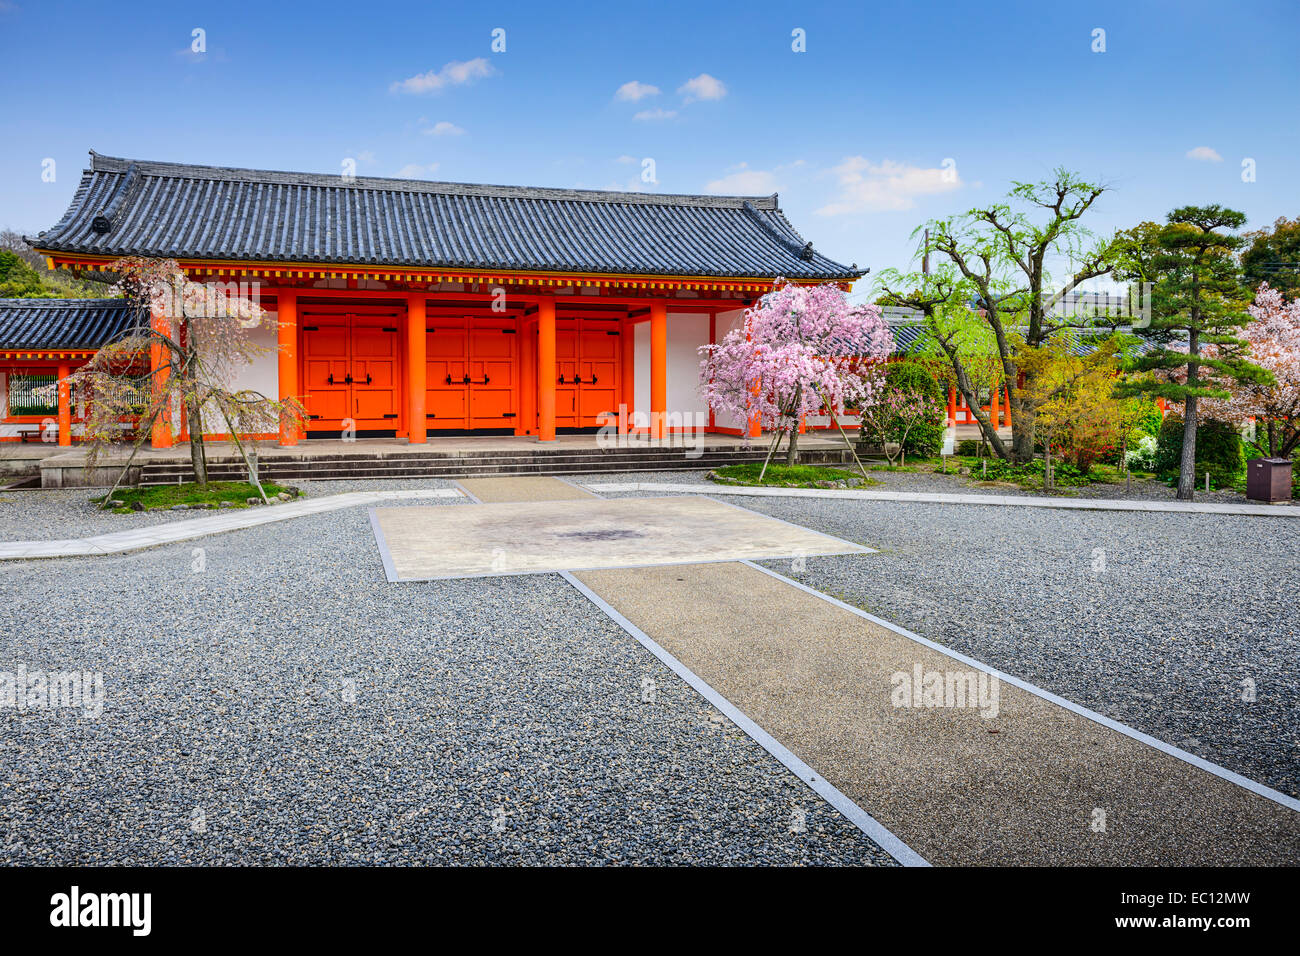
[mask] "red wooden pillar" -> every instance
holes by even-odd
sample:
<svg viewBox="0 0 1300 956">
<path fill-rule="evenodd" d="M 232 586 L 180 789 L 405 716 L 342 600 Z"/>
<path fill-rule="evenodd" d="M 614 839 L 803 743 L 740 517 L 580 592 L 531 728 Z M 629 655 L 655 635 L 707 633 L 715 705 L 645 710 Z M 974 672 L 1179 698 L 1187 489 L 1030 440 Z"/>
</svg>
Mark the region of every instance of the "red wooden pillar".
<svg viewBox="0 0 1300 956">
<path fill-rule="evenodd" d="M 1000 389 L 998 385 L 992 385 L 991 390 L 989 412 L 990 424 L 995 433 L 999 427 L 999 418 L 1001 406 Z"/>
<path fill-rule="evenodd" d="M 278 388 L 280 401 L 291 399 L 300 399 L 298 376 L 297 335 L 297 296 L 295 292 L 279 291 L 277 295 Z M 295 446 L 299 439 L 297 423 L 286 417 L 282 417 L 279 442 L 283 446 Z"/>
<path fill-rule="evenodd" d="M 517 318 L 520 341 L 521 378 L 520 385 L 520 415 L 519 424 L 515 430 L 515 435 L 535 434 L 537 429 L 537 386 L 536 335 L 531 322 L 525 315 Z"/>
<path fill-rule="evenodd" d="M 710 312 L 709 317 L 709 345 L 716 345 L 716 312 Z M 715 418 L 715 410 L 710 403 L 708 410 L 708 429 L 711 433 L 715 428 L 716 423 Z"/>
<path fill-rule="evenodd" d="M 556 321 L 554 300 L 548 297 L 540 300 L 538 315 L 537 375 L 538 389 L 539 440 L 545 442 L 556 441 L 555 415 L 556 409 Z"/>
<path fill-rule="evenodd" d="M 619 418 L 619 433 L 626 436 L 631 430 L 630 422 L 635 409 L 635 324 L 625 320 L 621 325 L 621 391 L 620 402 L 625 408 Z"/>
<path fill-rule="evenodd" d="M 948 387 L 947 412 L 948 419 L 954 427 L 956 424 L 957 403 L 956 394 L 956 388 L 951 383 Z"/>
<path fill-rule="evenodd" d="M 150 360 L 152 388 L 155 399 L 161 394 L 169 375 L 169 370 L 165 367 L 170 359 L 168 350 L 160 343 L 156 341 L 150 345 Z M 171 410 L 168 406 L 154 421 L 151 432 L 151 445 L 155 448 L 171 448 L 173 444 L 172 421 Z M 155 309 L 151 314 L 151 325 L 154 331 L 165 335 L 172 333 L 171 324 L 163 313 Z"/>
<path fill-rule="evenodd" d="M 1009 394 L 1009 388 L 1004 393 L 1003 399 L 1004 401 L 1004 416 L 1003 420 L 1009 427 L 1011 424 L 1011 408 Z"/>
<path fill-rule="evenodd" d="M 71 445 L 71 404 L 70 385 L 66 380 L 71 370 L 69 364 L 60 364 L 57 369 L 58 383 L 57 387 L 58 403 L 58 445 L 67 446 Z"/>
<path fill-rule="evenodd" d="M 408 294 L 407 307 L 407 380 L 409 392 L 408 401 L 408 442 L 413 443 L 426 443 L 427 437 L 426 394 L 426 347 L 427 313 L 425 292 Z"/>
<path fill-rule="evenodd" d="M 650 436 L 654 439 L 665 438 L 665 421 L 667 409 L 667 307 L 665 302 L 653 302 L 651 306 L 651 417 Z"/>
</svg>

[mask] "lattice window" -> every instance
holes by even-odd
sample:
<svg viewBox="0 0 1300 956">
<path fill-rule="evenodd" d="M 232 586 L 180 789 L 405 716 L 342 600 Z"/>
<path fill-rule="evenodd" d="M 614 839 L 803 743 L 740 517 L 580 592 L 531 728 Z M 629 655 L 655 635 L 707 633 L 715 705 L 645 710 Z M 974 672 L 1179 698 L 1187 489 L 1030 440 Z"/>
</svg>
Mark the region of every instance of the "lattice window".
<svg viewBox="0 0 1300 956">
<path fill-rule="evenodd" d="M 53 374 L 10 374 L 8 378 L 7 398 L 8 416 L 44 416 L 55 417 L 58 413 L 58 397 L 57 376 Z"/>
</svg>

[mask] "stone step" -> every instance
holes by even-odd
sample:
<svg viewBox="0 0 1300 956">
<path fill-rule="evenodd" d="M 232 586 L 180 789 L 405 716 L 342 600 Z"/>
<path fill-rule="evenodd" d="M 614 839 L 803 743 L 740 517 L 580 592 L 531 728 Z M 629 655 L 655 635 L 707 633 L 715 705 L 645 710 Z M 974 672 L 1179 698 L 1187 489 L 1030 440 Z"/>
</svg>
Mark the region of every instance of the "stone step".
<svg viewBox="0 0 1300 956">
<path fill-rule="evenodd" d="M 406 456 L 377 459 L 330 460 L 304 459 L 260 461 L 260 474 L 268 480 L 312 480 L 354 478 L 448 478 L 486 474 L 550 474 L 705 469 L 738 462 L 761 460 L 765 452 L 755 449 L 747 452 L 734 449 L 712 451 L 695 458 L 688 458 L 679 450 L 646 454 L 577 453 L 558 455 L 506 455 L 495 457 L 462 458 L 449 456 L 429 461 L 412 461 Z M 187 461 L 146 464 L 141 477 L 141 486 L 154 486 L 192 480 L 193 473 Z M 242 462 L 209 462 L 209 475 L 215 480 L 240 480 L 247 476 Z M 803 460 L 810 463 L 841 463 L 849 457 L 846 449 L 815 449 L 804 455 Z"/>
</svg>

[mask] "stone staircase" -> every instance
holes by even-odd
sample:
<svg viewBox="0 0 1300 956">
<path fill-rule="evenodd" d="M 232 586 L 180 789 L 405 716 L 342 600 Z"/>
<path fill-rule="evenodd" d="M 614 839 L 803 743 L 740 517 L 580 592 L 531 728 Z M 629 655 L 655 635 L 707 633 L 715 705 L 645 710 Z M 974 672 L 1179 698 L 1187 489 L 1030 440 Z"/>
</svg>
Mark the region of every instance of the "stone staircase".
<svg viewBox="0 0 1300 956">
<path fill-rule="evenodd" d="M 694 457 L 687 457 L 687 449 L 639 447 L 615 449 L 530 449 L 525 452 L 496 451 L 443 453 L 429 451 L 386 453 L 381 451 L 310 454 L 262 454 L 258 464 L 260 478 L 275 481 L 349 479 L 451 478 L 490 475 L 592 474 L 645 471 L 710 469 L 726 464 L 762 460 L 766 449 L 707 445 Z M 144 487 L 171 484 L 194 480 L 189 459 L 150 461 L 141 468 L 140 485 Z M 221 455 L 207 459 L 210 480 L 246 480 L 248 471 L 239 456 Z M 801 452 L 801 463 L 837 464 L 852 460 L 847 448 L 812 448 Z"/>
</svg>

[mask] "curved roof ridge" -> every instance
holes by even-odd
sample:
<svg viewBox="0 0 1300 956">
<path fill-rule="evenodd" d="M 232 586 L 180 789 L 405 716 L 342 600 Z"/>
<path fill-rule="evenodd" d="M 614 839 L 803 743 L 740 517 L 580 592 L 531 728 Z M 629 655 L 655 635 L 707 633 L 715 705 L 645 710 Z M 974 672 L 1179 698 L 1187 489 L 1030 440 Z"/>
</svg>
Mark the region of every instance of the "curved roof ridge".
<svg viewBox="0 0 1300 956">
<path fill-rule="evenodd" d="M 168 178 L 293 185 L 348 189 L 374 189 L 454 195 L 646 204 L 653 205 L 686 205 L 739 209 L 746 201 L 764 209 L 777 210 L 777 196 L 739 196 L 661 193 L 548 187 L 532 187 L 377 177 L 356 176 L 346 180 L 342 175 L 188 164 L 104 156 L 91 150 L 91 172 L 125 173 L 135 166 L 141 174 Z"/>
</svg>

